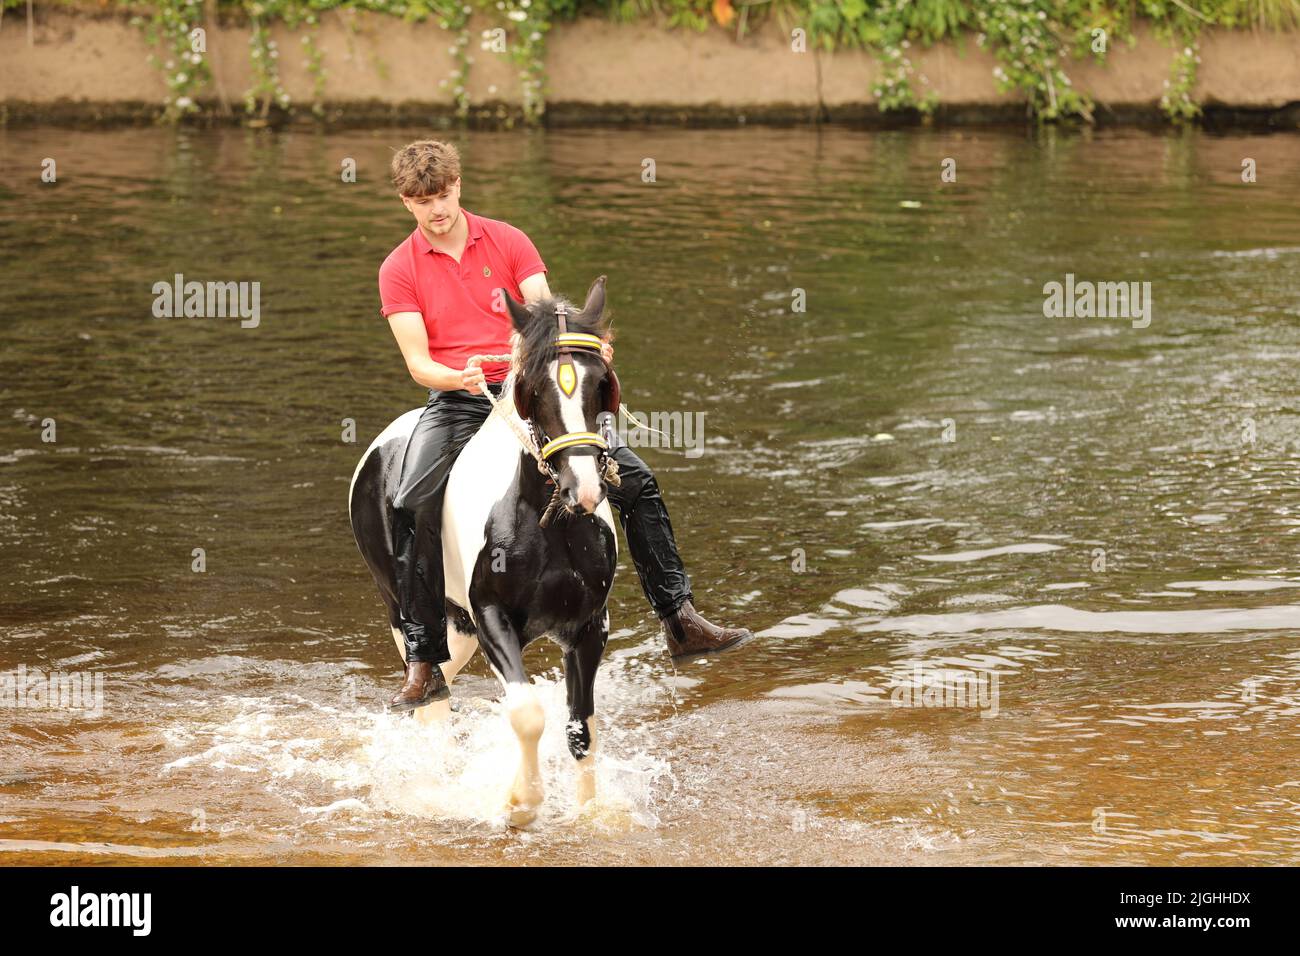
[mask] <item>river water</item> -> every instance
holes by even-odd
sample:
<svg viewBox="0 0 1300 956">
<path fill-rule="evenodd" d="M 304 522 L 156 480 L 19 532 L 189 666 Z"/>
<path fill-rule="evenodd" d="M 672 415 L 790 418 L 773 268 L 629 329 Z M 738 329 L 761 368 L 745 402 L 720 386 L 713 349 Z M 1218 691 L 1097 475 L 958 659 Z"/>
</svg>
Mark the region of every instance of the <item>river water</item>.
<svg viewBox="0 0 1300 956">
<path fill-rule="evenodd" d="M 58 707 L 11 692 L 0 714 L 0 863 L 1260 863 L 1300 863 L 1300 427 L 1300 137 L 1118 131 L 586 130 L 461 135 L 466 208 L 525 228 L 549 265 L 551 289 L 580 299 L 594 276 L 607 273 L 625 401 L 634 411 L 704 413 L 704 454 L 648 447 L 704 614 L 754 628 L 759 639 L 724 656 L 672 665 L 624 550 L 611 608 L 613 635 L 598 687 L 599 800 L 576 811 L 556 650 L 536 645 L 528 657 L 549 705 L 543 753 L 549 803 L 531 832 L 506 831 L 498 820 L 515 748 L 486 663 L 476 658 L 454 688 L 458 709 L 441 729 L 382 714 L 401 672 L 380 604 L 350 536 L 345 497 L 360 451 L 395 415 L 422 402 L 377 311 L 376 267 L 412 225 L 384 182 L 390 151 L 422 131 L 271 132 L 0 130 L 0 670 L 102 682 L 102 708 Z M 186 280 L 260 282 L 260 318 L 155 318 L 153 283 Z M 1150 320 L 1044 316 L 1045 283 L 1150 281 Z M 55 160 L 57 183 L 40 181 L 44 159 Z"/>
</svg>

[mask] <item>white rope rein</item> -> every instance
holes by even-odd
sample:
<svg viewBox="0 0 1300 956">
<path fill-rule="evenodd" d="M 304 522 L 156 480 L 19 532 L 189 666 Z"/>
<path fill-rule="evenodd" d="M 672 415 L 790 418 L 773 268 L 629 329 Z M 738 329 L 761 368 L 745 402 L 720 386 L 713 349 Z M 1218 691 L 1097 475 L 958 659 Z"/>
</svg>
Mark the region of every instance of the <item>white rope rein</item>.
<svg viewBox="0 0 1300 956">
<path fill-rule="evenodd" d="M 539 468 L 543 468 L 544 464 L 539 451 L 532 440 L 517 423 L 516 416 L 511 415 L 505 410 L 506 404 L 504 400 L 500 402 L 493 396 L 485 381 L 480 386 L 480 393 L 487 398 L 492 407 L 492 414 L 500 414 L 522 445 L 532 456 L 538 464 Z M 512 355 L 492 355 L 474 356 L 468 362 L 466 367 L 480 367 L 483 361 L 500 362 L 512 362 Z"/>
</svg>

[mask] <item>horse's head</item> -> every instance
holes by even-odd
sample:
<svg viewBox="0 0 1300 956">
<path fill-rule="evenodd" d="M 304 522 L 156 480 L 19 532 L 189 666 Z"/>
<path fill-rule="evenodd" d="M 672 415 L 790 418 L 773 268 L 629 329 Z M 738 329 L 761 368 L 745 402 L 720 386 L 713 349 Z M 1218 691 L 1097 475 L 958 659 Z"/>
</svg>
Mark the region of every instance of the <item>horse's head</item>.
<svg viewBox="0 0 1300 956">
<path fill-rule="evenodd" d="M 533 423 L 545 461 L 555 470 L 562 499 L 569 509 L 593 513 L 607 494 L 600 464 L 606 451 L 598 431 L 597 416 L 606 411 L 617 413 L 620 395 L 618 378 L 600 354 L 599 339 L 608 331 L 603 322 L 606 276 L 600 276 L 593 282 L 581 311 L 560 296 L 525 306 L 504 295 L 518 338 L 514 375 L 514 402 L 520 417 Z"/>
</svg>

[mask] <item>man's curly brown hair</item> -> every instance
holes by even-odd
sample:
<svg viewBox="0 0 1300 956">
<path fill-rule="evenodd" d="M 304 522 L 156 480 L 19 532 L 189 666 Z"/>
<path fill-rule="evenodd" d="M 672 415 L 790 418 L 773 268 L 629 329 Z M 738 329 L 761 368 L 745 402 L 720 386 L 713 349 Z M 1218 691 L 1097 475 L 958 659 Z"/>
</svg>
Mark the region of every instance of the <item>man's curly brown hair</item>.
<svg viewBox="0 0 1300 956">
<path fill-rule="evenodd" d="M 437 195 L 449 188 L 461 175 L 461 165 L 458 151 L 453 144 L 432 140 L 411 142 L 398 150 L 393 157 L 391 167 L 393 185 L 401 196 L 415 198 Z"/>
</svg>

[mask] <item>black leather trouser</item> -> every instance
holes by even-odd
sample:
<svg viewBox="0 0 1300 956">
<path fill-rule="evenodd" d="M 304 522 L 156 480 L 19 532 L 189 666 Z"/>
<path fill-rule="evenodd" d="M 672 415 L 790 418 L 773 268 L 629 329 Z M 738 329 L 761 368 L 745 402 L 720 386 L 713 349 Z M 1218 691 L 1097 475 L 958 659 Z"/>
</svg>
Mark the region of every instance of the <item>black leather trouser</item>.
<svg viewBox="0 0 1300 956">
<path fill-rule="evenodd" d="M 444 662 L 450 659 L 447 642 L 441 535 L 441 509 L 448 476 L 457 457 L 492 410 L 487 398 L 465 392 L 431 390 L 428 402 L 408 442 L 403 461 L 401 478 L 393 502 L 393 540 L 401 629 L 405 639 L 408 661 Z M 666 617 L 692 598 L 691 586 L 676 545 L 665 504 L 650 468 L 608 428 L 612 456 L 618 464 L 622 486 L 609 488 L 609 499 L 618 510 L 620 521 L 647 600 L 660 618 Z M 500 384 L 489 385 L 494 396 L 499 394 Z M 424 542 L 417 559 L 417 539 Z M 423 620 L 423 607 L 431 619 Z"/>
</svg>

